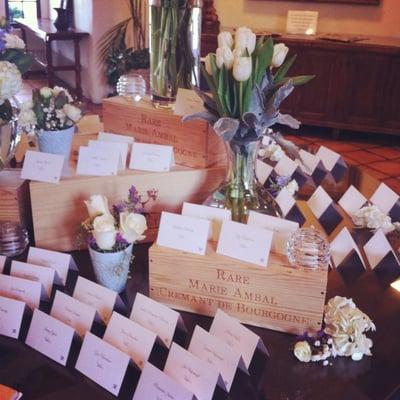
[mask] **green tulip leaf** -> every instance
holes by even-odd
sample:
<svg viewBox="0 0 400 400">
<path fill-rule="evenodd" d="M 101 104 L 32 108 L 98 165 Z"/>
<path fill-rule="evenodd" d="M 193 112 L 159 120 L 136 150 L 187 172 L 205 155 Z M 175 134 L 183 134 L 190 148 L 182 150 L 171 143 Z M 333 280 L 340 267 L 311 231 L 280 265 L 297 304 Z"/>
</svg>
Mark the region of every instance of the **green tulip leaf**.
<svg viewBox="0 0 400 400">
<path fill-rule="evenodd" d="M 296 59 L 297 57 L 297 55 L 293 55 L 291 58 L 282 65 L 281 66 L 276 73 L 274 77 L 274 83 L 278 83 L 284 78 Z"/>
</svg>

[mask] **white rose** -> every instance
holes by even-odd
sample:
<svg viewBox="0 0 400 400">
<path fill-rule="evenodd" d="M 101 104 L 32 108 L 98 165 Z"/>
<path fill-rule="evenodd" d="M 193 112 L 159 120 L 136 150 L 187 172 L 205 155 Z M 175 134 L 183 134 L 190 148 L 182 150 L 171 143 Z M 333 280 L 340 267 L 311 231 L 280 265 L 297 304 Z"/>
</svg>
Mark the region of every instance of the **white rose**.
<svg viewBox="0 0 400 400">
<path fill-rule="evenodd" d="M 236 81 L 242 82 L 246 81 L 250 78 L 252 71 L 252 61 L 251 57 L 240 57 L 235 59 L 233 66 L 233 76 Z"/>
<path fill-rule="evenodd" d="M 77 122 L 81 119 L 82 115 L 81 110 L 77 107 L 71 104 L 68 104 L 68 103 L 63 106 L 63 110 L 68 118 L 74 122 L 76 123 Z"/>
<path fill-rule="evenodd" d="M 312 354 L 310 346 L 308 342 L 306 341 L 301 341 L 296 343 L 294 350 L 294 354 L 299 361 L 304 362 L 310 362 L 311 360 Z"/>
<path fill-rule="evenodd" d="M 44 97 L 44 98 L 48 98 L 52 96 L 53 94 L 53 90 L 51 88 L 47 87 L 44 87 L 40 89 L 40 95 Z"/>
<path fill-rule="evenodd" d="M 238 28 L 235 34 L 235 48 L 238 49 L 243 49 L 244 51 L 246 48 L 250 55 L 253 53 L 256 45 L 256 36 L 252 31 L 252 30 L 246 27 L 241 27 L 239 28 Z"/>
<path fill-rule="evenodd" d="M 5 32 L 4 38 L 5 44 L 5 48 L 10 49 L 23 49 L 25 48 L 25 44 L 23 40 L 17 36 L 12 34 L 6 33 Z"/>
<path fill-rule="evenodd" d="M 274 45 L 274 49 L 273 58 L 271 63 L 272 67 L 278 68 L 282 65 L 286 57 L 289 50 L 289 48 L 282 43 L 280 43 Z"/>
<path fill-rule="evenodd" d="M 146 220 L 144 216 L 140 214 L 125 212 L 120 213 L 120 232 L 124 239 L 133 244 L 136 241 L 144 239 L 142 235 L 147 229 L 147 225 Z"/>
<path fill-rule="evenodd" d="M 92 195 L 88 201 L 84 201 L 84 202 L 86 206 L 90 217 L 93 217 L 97 215 L 101 214 L 105 215 L 110 214 L 108 203 L 108 199 L 104 196 L 100 195 Z"/>
<path fill-rule="evenodd" d="M 231 49 L 228 47 L 219 47 L 216 51 L 216 63 L 218 68 L 221 69 L 224 64 L 226 68 L 228 70 L 232 69 L 234 62 L 234 56 Z"/>
<path fill-rule="evenodd" d="M 116 238 L 115 222 L 113 217 L 109 214 L 105 214 L 95 218 L 93 222 L 93 235 L 96 240 L 97 245 L 100 249 L 105 250 L 111 250 L 115 244 Z"/>
<path fill-rule="evenodd" d="M 294 195 L 299 189 L 299 187 L 297 181 L 294 179 L 293 179 L 286 185 L 286 189 L 288 190 L 290 194 Z"/>
<path fill-rule="evenodd" d="M 230 32 L 224 31 L 225 32 L 220 32 L 218 36 L 218 47 L 228 47 L 231 49 L 233 45 L 233 38 Z"/>
</svg>

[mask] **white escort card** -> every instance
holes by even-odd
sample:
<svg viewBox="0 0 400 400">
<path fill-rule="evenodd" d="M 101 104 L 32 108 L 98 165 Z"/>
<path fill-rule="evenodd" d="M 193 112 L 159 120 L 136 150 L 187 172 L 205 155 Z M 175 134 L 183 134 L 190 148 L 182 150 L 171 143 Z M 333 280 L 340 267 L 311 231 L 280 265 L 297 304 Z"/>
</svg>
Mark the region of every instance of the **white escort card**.
<svg viewBox="0 0 400 400">
<path fill-rule="evenodd" d="M 371 203 L 375 205 L 383 212 L 391 217 L 395 221 L 400 221 L 400 202 L 399 195 L 382 182 L 376 190 L 370 199 Z"/>
<path fill-rule="evenodd" d="M 336 209 L 336 208 L 332 199 L 324 189 L 320 185 L 314 192 L 307 202 L 308 206 L 314 215 L 318 220 L 328 235 L 333 232 L 336 227 L 343 219 Z"/>
<path fill-rule="evenodd" d="M 103 322 L 107 324 L 116 305 L 123 305 L 119 295 L 114 291 L 80 276 L 79 276 L 77 280 L 73 294 L 73 297 L 78 300 L 95 308 Z"/>
<path fill-rule="evenodd" d="M 7 297 L 0 296 L 0 335 L 7 336 L 16 339 L 18 339 L 23 318 L 25 310 L 25 303 L 22 301 L 7 298 Z"/>
<path fill-rule="evenodd" d="M 87 331 L 90 331 L 94 320 L 98 318 L 95 308 L 84 303 L 60 291 L 56 291 L 50 315 L 59 320 L 74 328 L 77 333 L 80 337 L 83 337 Z"/>
<path fill-rule="evenodd" d="M 273 232 L 271 250 L 276 253 L 286 255 L 287 247 L 287 242 L 293 233 L 299 228 L 299 224 L 296 222 L 259 213 L 252 211 L 250 211 L 248 219 L 247 224 L 252 226 L 256 226 L 260 228 L 267 229 Z"/>
<path fill-rule="evenodd" d="M 89 140 L 88 146 L 94 148 L 99 149 L 103 149 L 110 152 L 114 152 L 119 153 L 119 159 L 118 170 L 121 171 L 125 170 L 126 166 L 127 159 L 128 153 L 128 144 L 121 142 L 114 142 L 98 140 Z"/>
<path fill-rule="evenodd" d="M 47 267 L 38 266 L 36 265 L 13 260 L 11 266 L 10 275 L 26 279 L 40 282 L 43 286 L 48 300 L 51 296 L 51 294 L 55 276 L 55 270 Z"/>
<path fill-rule="evenodd" d="M 29 346 L 40 352 L 55 361 L 64 366 L 66 365 L 75 332 L 73 328 L 41 311 L 36 308 L 33 313 L 32 319 L 25 343 Z"/>
<path fill-rule="evenodd" d="M 384 280 L 392 282 L 400 276 L 400 263 L 394 251 L 382 230 L 378 230 L 364 246 L 364 251 L 371 267 L 378 276 Z"/>
<path fill-rule="evenodd" d="M 255 167 L 256 171 L 256 174 L 257 178 L 262 185 L 264 185 L 267 180 L 270 176 L 274 169 L 272 166 L 258 159 L 257 158 Z"/>
<path fill-rule="evenodd" d="M 367 198 L 363 195 L 352 185 L 346 190 L 346 191 L 340 199 L 338 203 L 347 214 L 351 216 L 355 213 L 367 203 Z"/>
<path fill-rule="evenodd" d="M 193 354 L 173 342 L 165 366 L 164 371 L 166 374 L 186 388 L 195 395 L 197 400 L 211 400 L 217 387 L 218 386 L 227 391 L 220 374 L 216 369 L 210 367 L 208 363 L 200 359 Z"/>
<path fill-rule="evenodd" d="M 137 323 L 115 312 L 113 312 L 104 334 L 103 339 L 129 356 L 140 369 L 142 369 L 149 358 L 157 338 L 157 334 L 143 327 Z"/>
<path fill-rule="evenodd" d="M 157 239 L 157 243 L 158 245 L 196 254 L 205 255 L 207 243 L 211 223 L 207 220 L 180 215 L 167 212 L 162 212 L 160 222 Z"/>
<path fill-rule="evenodd" d="M 320 158 L 324 166 L 331 174 L 336 182 L 338 182 L 342 179 L 345 172 L 347 168 L 347 166 L 340 154 L 333 151 L 325 146 L 321 146 L 315 155 Z"/>
<path fill-rule="evenodd" d="M 194 394 L 191 392 L 171 378 L 166 374 L 151 364 L 150 363 L 146 363 L 142 372 L 132 400 L 194 400 Z"/>
<path fill-rule="evenodd" d="M 55 283 L 65 285 L 66 283 L 69 270 L 73 270 L 77 271 L 77 267 L 71 255 L 54 251 L 47 250 L 34 247 L 30 247 L 27 258 L 27 262 L 33 264 L 48 267 L 54 269 L 56 272 Z"/>
<path fill-rule="evenodd" d="M 90 147 L 81 146 L 79 150 L 79 154 L 77 166 L 77 175 L 106 176 L 116 176 L 120 165 L 120 152 L 112 152 L 106 149 Z"/>
<path fill-rule="evenodd" d="M 101 131 L 98 135 L 98 140 L 102 141 L 113 142 L 125 143 L 129 145 L 133 143 L 134 142 L 134 138 L 130 136 L 123 135 Z"/>
<path fill-rule="evenodd" d="M 217 208 L 213 207 L 184 202 L 182 209 L 182 215 L 197 218 L 209 220 L 211 222 L 208 240 L 218 241 L 219 236 L 223 220 L 231 220 L 231 214 L 230 210 Z"/>
<path fill-rule="evenodd" d="M 3 273 L 6 261 L 6 256 L 0 255 L 0 274 L 2 274 Z"/>
<path fill-rule="evenodd" d="M 296 201 L 293 196 L 286 188 L 282 188 L 276 197 L 275 200 L 280 207 L 283 214 L 283 217 L 291 221 L 296 222 L 301 226 L 303 225 L 306 220 L 296 203 Z"/>
<path fill-rule="evenodd" d="M 127 368 L 129 364 L 130 360 L 129 356 L 125 354 L 108 343 L 87 331 L 85 336 L 75 368 L 89 378 L 116 396 L 119 394 Z"/>
<path fill-rule="evenodd" d="M 188 351 L 209 364 L 213 368 L 217 370 L 221 375 L 228 392 L 230 391 L 238 368 L 246 370 L 244 362 L 238 350 L 234 350 L 219 338 L 214 336 L 199 326 L 196 326 L 189 346 Z"/>
<path fill-rule="evenodd" d="M 241 356 L 247 369 L 249 368 L 257 349 L 259 349 L 263 354 L 268 355 L 268 352 L 261 338 L 249 329 L 244 326 L 236 319 L 230 316 L 218 308 L 210 329 L 210 334 L 220 339 L 230 347 L 233 351 L 238 352 Z"/>
<path fill-rule="evenodd" d="M 345 226 L 330 244 L 331 257 L 334 266 L 341 274 L 345 280 L 352 281 L 356 280 L 360 275 L 366 271 L 365 264 L 359 249 L 348 229 Z"/>
<path fill-rule="evenodd" d="M 174 114 L 180 116 L 184 116 L 200 112 L 205 111 L 202 99 L 198 96 L 194 90 L 189 89 L 179 88 L 177 93 L 175 106 L 174 109 Z"/>
<path fill-rule="evenodd" d="M 157 334 L 164 345 L 168 348 L 170 348 L 177 328 L 181 329 L 185 331 L 186 329 L 184 326 L 181 316 L 178 312 L 139 293 L 137 293 L 130 316 L 131 320 L 136 322 L 142 326 Z"/>
<path fill-rule="evenodd" d="M 267 267 L 272 242 L 273 232 L 268 230 L 253 226 L 247 225 L 232 221 L 224 221 L 222 227 L 216 253 L 258 265 L 263 267 Z"/>
<path fill-rule="evenodd" d="M 274 171 L 277 175 L 282 176 L 286 176 L 295 179 L 299 187 L 301 188 L 307 180 L 307 178 L 302 171 L 297 162 L 285 155 L 282 156 L 282 157 L 274 167 Z"/>
<path fill-rule="evenodd" d="M 325 177 L 327 173 L 327 171 L 322 162 L 320 158 L 313 154 L 301 149 L 299 153 L 301 157 L 302 161 L 296 160 L 302 171 L 306 174 L 310 175 L 317 186 L 319 186 Z"/>
<path fill-rule="evenodd" d="M 0 275 L 0 295 L 25 302 L 28 307 L 32 310 L 39 307 L 43 291 L 42 290 L 42 284 L 39 282 L 6 275 Z"/>
<path fill-rule="evenodd" d="M 63 168 L 65 158 L 62 155 L 50 154 L 37 151 L 30 151 L 28 150 L 25 155 L 23 167 L 21 173 L 21 179 L 27 179 L 49 183 L 59 183 Z"/>
<path fill-rule="evenodd" d="M 162 172 L 167 172 L 175 163 L 173 150 L 172 146 L 159 145 L 155 144 L 140 143 L 134 142 L 132 145 L 132 149 L 129 167 L 130 169 L 147 171 Z"/>
</svg>

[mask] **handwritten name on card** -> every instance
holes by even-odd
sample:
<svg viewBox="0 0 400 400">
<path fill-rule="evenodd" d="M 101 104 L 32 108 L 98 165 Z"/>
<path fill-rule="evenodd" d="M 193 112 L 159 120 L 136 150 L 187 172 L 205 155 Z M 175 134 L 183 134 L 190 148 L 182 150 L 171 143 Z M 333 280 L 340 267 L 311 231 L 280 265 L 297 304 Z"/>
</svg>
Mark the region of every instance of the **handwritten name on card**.
<svg viewBox="0 0 400 400">
<path fill-rule="evenodd" d="M 75 368 L 89 378 L 116 396 L 118 396 L 130 359 L 128 355 L 125 354 L 108 343 L 87 331 L 85 336 L 77 362 Z"/>
<path fill-rule="evenodd" d="M 96 309 L 60 291 L 56 291 L 50 315 L 59 320 L 74 328 L 79 336 L 83 337 L 88 330 L 89 332 L 96 317 Z"/>
<path fill-rule="evenodd" d="M 11 276 L 5 275 L 0 275 L 0 295 L 25 302 L 28 307 L 32 310 L 39 307 L 41 297 L 42 289 L 42 284 L 38 282 Z"/>
<path fill-rule="evenodd" d="M 35 308 L 32 319 L 26 340 L 26 344 L 31 347 L 64 366 L 66 365 L 70 349 L 74 335 L 74 329 L 60 321 Z"/>
<path fill-rule="evenodd" d="M 105 176 L 113 176 L 117 175 L 117 172 L 120 165 L 120 154 L 117 152 L 111 152 L 105 149 L 102 149 L 90 147 L 85 147 L 81 146 L 79 150 L 79 155 L 77 167 L 77 174 L 80 175 Z"/>
<path fill-rule="evenodd" d="M 117 298 L 117 293 L 107 288 L 93 282 L 80 276 L 79 276 L 74 289 L 73 296 L 76 299 L 95 308 L 103 321 L 106 323 L 108 323 L 114 308 Z"/>
<path fill-rule="evenodd" d="M 21 301 L 7 298 L 0 295 L 0 335 L 2 335 L 17 339 L 19 335 L 21 325 L 24 314 L 25 307 L 25 303 Z"/>
<path fill-rule="evenodd" d="M 132 152 L 129 167 L 130 169 L 147 171 L 166 172 L 174 165 L 174 155 L 172 146 L 159 145 L 155 144 L 139 143 L 132 143 Z"/>
<path fill-rule="evenodd" d="M 158 245 L 192 253 L 203 255 L 205 254 L 207 241 L 210 229 L 210 221 L 166 212 L 162 212 L 161 217 L 157 240 Z"/>
<path fill-rule="evenodd" d="M 171 345 L 175 331 L 180 321 L 180 314 L 166 306 L 155 301 L 146 296 L 142 295 L 141 293 L 137 293 L 131 312 L 130 319 L 134 321 L 153 332 L 156 333 L 168 349 Z"/>
<path fill-rule="evenodd" d="M 129 356 L 141 370 L 144 366 L 150 355 L 157 338 L 157 334 L 143 327 L 137 323 L 115 312 L 113 312 L 104 335 L 103 339 Z"/>
<path fill-rule="evenodd" d="M 97 149 L 103 149 L 109 152 L 114 152 L 119 153 L 119 159 L 118 170 L 125 170 L 126 166 L 127 159 L 128 153 L 128 144 L 121 142 L 114 142 L 98 140 L 89 140 L 88 146 Z"/>
<path fill-rule="evenodd" d="M 60 155 L 31 151 L 28 150 L 25 155 L 24 164 L 21 173 L 21 179 L 27 179 L 49 183 L 58 183 L 60 179 L 64 162 L 64 156 Z"/>
<path fill-rule="evenodd" d="M 261 266 L 266 267 L 268 263 L 269 255 L 273 236 L 273 232 L 268 230 L 253 226 L 246 225 L 232 221 L 224 221 L 222 227 L 220 237 L 217 248 L 217 253 Z"/>
</svg>

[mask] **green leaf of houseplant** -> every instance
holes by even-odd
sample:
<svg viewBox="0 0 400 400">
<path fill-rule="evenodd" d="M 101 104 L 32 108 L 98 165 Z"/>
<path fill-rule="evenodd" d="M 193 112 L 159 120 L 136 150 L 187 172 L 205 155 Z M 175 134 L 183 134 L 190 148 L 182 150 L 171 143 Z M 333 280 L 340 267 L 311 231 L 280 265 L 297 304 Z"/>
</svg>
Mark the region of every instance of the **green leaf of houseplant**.
<svg viewBox="0 0 400 400">
<path fill-rule="evenodd" d="M 276 73 L 274 77 L 274 83 L 278 83 L 284 78 L 296 59 L 297 57 L 297 55 L 293 55 L 291 58 L 282 65 L 281 66 Z"/>
</svg>

